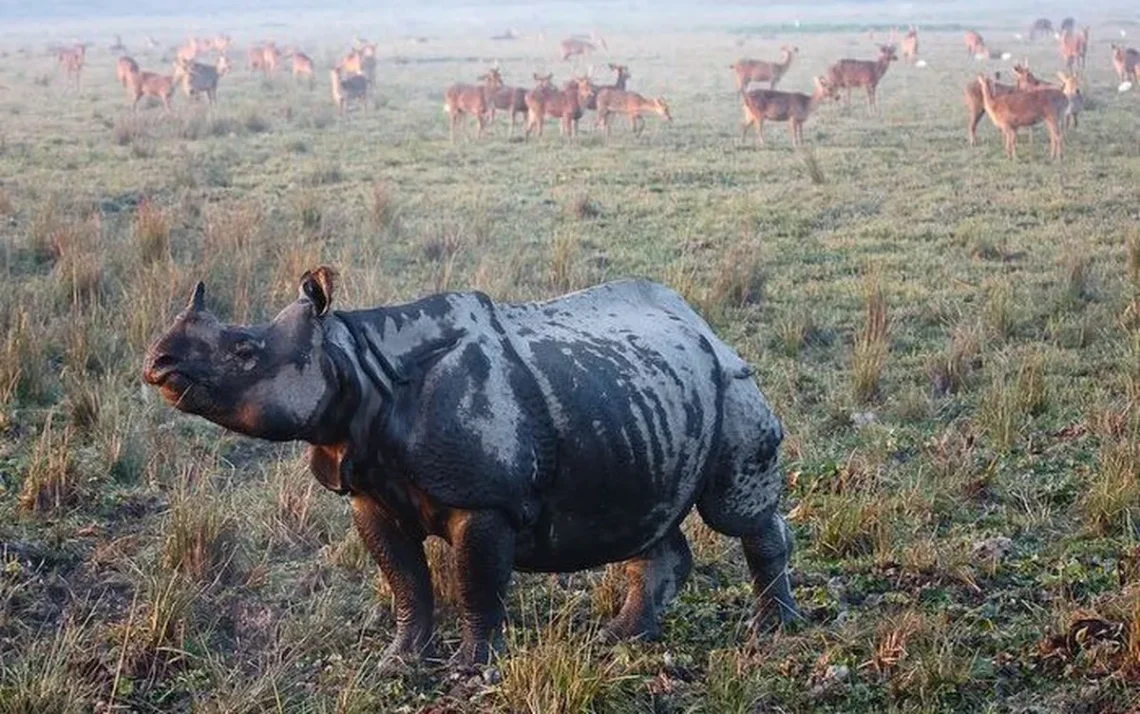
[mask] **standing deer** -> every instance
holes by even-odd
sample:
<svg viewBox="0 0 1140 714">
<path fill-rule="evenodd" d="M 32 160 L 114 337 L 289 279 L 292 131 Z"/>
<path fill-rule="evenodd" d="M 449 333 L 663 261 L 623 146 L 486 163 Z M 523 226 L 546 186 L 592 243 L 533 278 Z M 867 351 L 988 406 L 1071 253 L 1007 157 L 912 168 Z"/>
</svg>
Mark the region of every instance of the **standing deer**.
<svg viewBox="0 0 1140 714">
<path fill-rule="evenodd" d="M 631 131 L 636 135 L 640 135 L 646 125 L 642 113 L 656 113 L 671 124 L 672 120 L 668 105 L 663 97 L 648 99 L 637 93 L 607 86 L 598 92 L 596 102 L 598 114 L 598 121 L 604 129 L 606 136 L 610 135 L 612 115 L 618 113 L 626 115 L 629 119 Z"/>
<path fill-rule="evenodd" d="M 1060 53 L 1066 64 L 1066 68 L 1071 72 L 1075 66 L 1084 69 L 1089 39 L 1089 29 L 1086 25 L 1079 31 L 1067 30 L 1060 37 Z"/>
<path fill-rule="evenodd" d="M 362 72 L 372 85 L 375 81 L 375 75 L 377 62 L 376 55 L 376 44 L 374 43 L 358 40 L 358 45 L 356 49 L 360 56 L 360 66 Z"/>
<path fill-rule="evenodd" d="M 67 76 L 68 84 L 70 84 L 73 78 L 77 90 L 81 89 L 81 74 L 85 61 L 85 44 L 78 44 L 73 47 L 59 50 L 57 58 L 59 63 L 63 68 Z"/>
<path fill-rule="evenodd" d="M 965 103 L 968 111 L 968 122 L 967 126 L 969 146 L 976 146 L 976 129 L 981 118 L 985 113 L 984 99 L 981 85 L 975 80 L 966 84 L 964 88 Z M 993 80 L 990 84 L 991 90 L 995 95 L 1004 95 L 1016 91 L 1016 87 L 1006 84 L 1000 83 L 1001 73 L 995 71 Z"/>
<path fill-rule="evenodd" d="M 1041 37 L 1047 37 L 1054 34 L 1054 29 L 1051 21 L 1046 18 L 1038 18 L 1031 26 L 1029 32 L 1029 37 L 1030 41 L 1035 41 Z"/>
<path fill-rule="evenodd" d="M 802 126 L 816 107 L 827 99 L 838 100 L 839 95 L 824 77 L 814 77 L 815 88 L 812 95 L 768 90 L 754 90 L 744 94 L 743 99 L 744 119 L 741 130 L 741 141 L 743 141 L 750 127 L 756 126 L 756 138 L 761 146 L 765 144 L 763 136 L 763 125 L 766 120 L 788 122 L 793 148 L 802 144 Z"/>
<path fill-rule="evenodd" d="M 1017 91 L 1030 91 L 1040 89 L 1044 89 L 1055 88 L 1052 84 L 1040 79 L 1033 74 L 1029 66 L 1027 58 L 1022 64 L 1015 64 L 1012 68 L 1016 78 L 1015 82 Z"/>
<path fill-rule="evenodd" d="M 250 72 L 265 72 L 265 61 L 264 47 L 261 45 L 254 45 L 249 48 L 247 52 L 247 67 Z"/>
<path fill-rule="evenodd" d="M 455 142 L 456 128 L 463 114 L 471 115 L 477 123 L 477 138 L 481 138 L 483 133 L 490 108 L 493 104 L 493 96 L 496 89 L 501 86 L 501 76 L 497 71 L 493 70 L 479 77 L 481 85 L 455 84 L 449 87 L 445 93 L 444 111 L 450 116 L 450 141 Z"/>
<path fill-rule="evenodd" d="M 139 72 L 139 65 L 134 59 L 128 56 L 120 56 L 116 63 L 116 75 L 118 80 L 123 87 L 127 87 L 130 80 L 130 76 L 134 73 Z"/>
<path fill-rule="evenodd" d="M 1075 28 L 1075 19 L 1071 17 L 1067 17 L 1062 20 L 1059 29 L 1059 34 L 1064 35 L 1065 33 L 1072 32 Z"/>
<path fill-rule="evenodd" d="M 169 114 L 171 110 L 171 102 L 174 91 L 175 81 L 174 77 L 136 70 L 128 76 L 128 90 L 132 99 L 132 111 L 137 112 L 137 105 L 144 96 L 152 96 L 162 100 L 165 112 Z"/>
<path fill-rule="evenodd" d="M 280 63 L 282 53 L 276 46 L 274 42 L 270 41 L 265 44 L 262 49 L 263 58 L 262 61 L 262 70 L 266 76 L 275 73 Z"/>
<path fill-rule="evenodd" d="M 1044 122 L 1050 137 L 1050 157 L 1056 159 L 1061 157 L 1063 140 L 1061 132 L 1060 119 L 1069 102 L 1062 93 L 1054 89 L 1045 89 L 1030 91 L 1016 91 L 1002 95 L 995 95 L 989 81 L 984 75 L 978 75 L 978 81 L 982 90 L 985 109 L 993 122 L 1003 135 L 1006 155 L 1011 159 L 1016 159 L 1017 129 Z"/>
<path fill-rule="evenodd" d="M 1114 43 L 1111 47 L 1113 51 L 1113 64 L 1118 77 L 1121 82 L 1130 81 L 1140 81 L 1140 51 Z"/>
<path fill-rule="evenodd" d="M 918 40 L 917 28 L 912 24 L 903 38 L 901 44 L 902 53 L 905 60 L 910 63 L 914 63 L 917 58 L 919 45 Z"/>
<path fill-rule="evenodd" d="M 513 136 L 516 123 L 516 116 L 521 115 L 525 118 L 528 111 L 526 100 L 527 90 L 519 87 L 505 86 L 498 67 L 490 69 L 487 75 L 493 75 L 496 88 L 491 94 L 490 101 L 488 122 L 493 124 L 497 110 L 509 111 L 511 123 L 508 136 Z"/>
<path fill-rule="evenodd" d="M 578 87 L 559 90 L 552 85 L 552 74 L 542 75 L 534 74 L 538 85 L 525 96 L 528 109 L 528 119 L 525 134 L 527 138 L 534 132 L 541 138 L 546 117 L 560 119 L 561 135 L 573 138 L 577 133 L 577 126 L 582 114 L 579 98 L 582 84 L 588 84 L 588 78 L 577 79 Z"/>
<path fill-rule="evenodd" d="M 222 55 L 217 60 L 215 65 L 210 65 L 178 59 L 175 63 L 174 81 L 181 82 L 186 95 L 191 98 L 195 98 L 200 94 L 205 94 L 210 104 L 216 104 L 218 79 L 228 72 L 230 66 L 226 56 Z"/>
<path fill-rule="evenodd" d="M 1083 96 L 1080 90 L 1077 75 L 1070 73 L 1057 72 L 1057 76 L 1061 84 L 1060 90 L 1069 101 L 1064 113 L 1065 120 L 1064 125 L 1066 129 L 1070 127 L 1078 128 L 1078 116 L 1083 109 Z"/>
<path fill-rule="evenodd" d="M 975 57 L 980 55 L 984 55 L 988 56 L 988 52 L 984 41 L 981 35 L 975 31 L 966 31 L 964 34 L 964 42 L 968 56 Z"/>
<path fill-rule="evenodd" d="M 292 67 L 292 74 L 295 82 L 300 80 L 303 77 L 307 77 L 310 90 L 314 87 L 314 67 L 313 60 L 303 52 L 296 50 L 291 51 Z"/>
<path fill-rule="evenodd" d="M 573 37 L 561 41 L 560 45 L 561 51 L 561 57 L 564 62 L 571 58 L 569 57 L 586 55 L 598 49 L 593 42 L 577 37 Z M 608 49 L 603 39 L 599 37 L 598 39 L 603 48 Z"/>
<path fill-rule="evenodd" d="M 774 89 L 787 71 L 794 58 L 798 53 L 798 47 L 782 46 L 781 51 L 781 59 L 777 62 L 771 62 L 746 58 L 739 59 L 730 67 L 734 72 L 739 92 L 743 92 L 750 82 L 769 82 L 769 88 Z"/>
<path fill-rule="evenodd" d="M 828 84 L 835 89 L 846 88 L 846 102 L 849 103 L 852 88 L 865 87 L 870 108 L 876 112 L 876 94 L 877 86 L 893 61 L 898 60 L 892 45 L 881 45 L 880 50 L 880 57 L 874 61 L 843 59 L 829 68 L 827 78 Z"/>
<path fill-rule="evenodd" d="M 369 82 L 363 74 L 351 74 L 343 77 L 340 70 L 335 68 L 329 71 L 333 101 L 338 107 L 339 112 L 342 117 L 346 115 L 348 101 L 353 100 L 360 101 L 366 113 L 367 111 L 367 98 L 369 87 Z"/>
</svg>

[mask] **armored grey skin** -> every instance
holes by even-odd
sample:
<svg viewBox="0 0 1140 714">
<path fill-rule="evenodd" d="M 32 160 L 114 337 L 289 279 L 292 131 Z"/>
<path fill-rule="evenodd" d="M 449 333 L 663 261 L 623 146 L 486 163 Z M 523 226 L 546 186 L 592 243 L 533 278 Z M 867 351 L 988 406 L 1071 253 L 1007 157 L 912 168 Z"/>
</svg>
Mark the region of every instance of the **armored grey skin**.
<svg viewBox="0 0 1140 714">
<path fill-rule="evenodd" d="M 658 636 L 660 614 L 689 576 L 692 558 L 680 525 L 694 505 L 711 529 L 741 539 L 758 602 L 757 623 L 797 618 L 788 579 L 791 536 L 776 507 L 784 484 L 777 457 L 782 431 L 743 362 L 675 292 L 648 281 L 624 281 L 601 285 L 544 303 L 497 305 L 480 292 L 440 294 L 405 305 L 357 311 L 331 311 L 335 272 L 321 267 L 302 276 L 299 298 L 265 326 L 222 325 L 205 307 L 202 283 L 168 332 L 151 345 L 143 374 L 177 408 L 251 437 L 309 442 L 312 471 L 326 488 L 350 496 L 354 523 L 392 588 L 398 628 L 385 657 L 416 658 L 429 647 L 433 633 L 432 586 L 422 544 L 428 534 L 447 539 L 457 558 L 462 621 L 461 663 L 485 663 L 504 616 L 503 604 L 511 571 L 566 572 L 624 561 L 628 583 L 624 605 L 606 631 L 613 638 Z"/>
</svg>

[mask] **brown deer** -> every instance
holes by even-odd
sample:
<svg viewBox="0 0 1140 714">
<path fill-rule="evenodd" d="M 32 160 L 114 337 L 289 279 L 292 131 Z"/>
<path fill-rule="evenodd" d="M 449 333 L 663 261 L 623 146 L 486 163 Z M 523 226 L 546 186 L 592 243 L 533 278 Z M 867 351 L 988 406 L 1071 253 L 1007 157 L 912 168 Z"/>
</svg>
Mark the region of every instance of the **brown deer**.
<svg viewBox="0 0 1140 714">
<path fill-rule="evenodd" d="M 1113 62 L 1114 68 L 1118 75 L 1119 80 L 1122 82 L 1135 80 L 1140 82 L 1140 51 L 1114 43 L 1111 47 L 1113 51 Z"/>
<path fill-rule="evenodd" d="M 981 35 L 975 31 L 966 31 L 964 34 L 964 43 L 966 48 L 967 54 L 972 57 L 976 57 L 980 55 L 984 55 L 988 56 L 988 52 L 984 41 Z"/>
<path fill-rule="evenodd" d="M 292 64 L 292 74 L 295 82 L 300 80 L 303 77 L 307 77 L 309 88 L 312 89 L 314 84 L 314 67 L 313 60 L 303 52 L 294 49 L 291 54 Z"/>
<path fill-rule="evenodd" d="M 74 77 L 75 85 L 77 90 L 81 88 L 81 74 L 85 61 L 85 45 L 78 44 L 70 48 L 61 49 L 57 56 L 59 64 L 63 67 L 67 77 L 68 85 Z"/>
<path fill-rule="evenodd" d="M 782 46 L 781 51 L 781 59 L 776 62 L 742 58 L 729 67 L 734 72 L 739 92 L 744 92 L 750 82 L 769 82 L 769 89 L 774 89 L 787 71 L 798 52 L 798 47 Z"/>
<path fill-rule="evenodd" d="M 919 47 L 917 29 L 915 26 L 911 25 L 902 40 L 901 47 L 903 58 L 909 63 L 914 63 L 917 59 Z"/>
<path fill-rule="evenodd" d="M 128 56 L 120 56 L 116 63 L 116 72 L 117 78 L 123 87 L 127 87 L 132 74 L 139 72 L 139 65 L 134 59 Z"/>
<path fill-rule="evenodd" d="M 1068 32 L 1072 32 L 1075 28 L 1075 19 L 1071 17 L 1067 17 L 1062 20 L 1059 29 L 1059 34 L 1063 35 Z"/>
<path fill-rule="evenodd" d="M 220 33 L 210 40 L 210 48 L 219 54 L 227 54 L 228 51 L 232 43 L 232 39 L 228 34 Z"/>
<path fill-rule="evenodd" d="M 741 141 L 743 141 L 750 127 L 756 126 L 756 138 L 761 146 L 765 144 L 763 136 L 763 125 L 766 120 L 788 122 L 793 147 L 798 146 L 802 143 L 802 126 L 816 107 L 827 99 L 838 100 L 840 96 L 824 77 L 816 77 L 814 93 L 810 95 L 770 90 L 754 90 L 743 94 L 744 119 L 741 130 Z"/>
<path fill-rule="evenodd" d="M 1090 28 L 1084 27 L 1079 31 L 1068 30 L 1061 35 L 1060 42 L 1060 53 L 1066 64 L 1066 68 L 1070 71 L 1076 66 L 1082 69 L 1084 68 L 1089 38 L 1088 33 Z"/>
<path fill-rule="evenodd" d="M 597 48 L 594 43 L 585 39 L 577 37 L 573 37 L 561 41 L 560 45 L 561 51 L 561 57 L 564 62 L 575 56 L 582 56 L 594 52 Z M 605 44 L 604 40 L 599 37 L 599 41 L 603 48 L 608 49 Z"/>
<path fill-rule="evenodd" d="M 171 113 L 171 102 L 174 91 L 175 83 L 175 77 L 136 70 L 128 76 L 128 89 L 133 100 L 132 110 L 136 112 L 139 101 L 145 96 L 152 96 L 161 100 L 166 113 Z"/>
<path fill-rule="evenodd" d="M 262 68 L 265 75 L 269 75 L 275 73 L 281 61 L 282 53 L 276 46 L 274 42 L 270 41 L 265 44 L 262 49 L 263 58 L 262 59 Z"/>
<path fill-rule="evenodd" d="M 648 99 L 637 93 L 613 87 L 605 87 L 598 92 L 596 102 L 598 114 L 598 121 L 603 128 L 607 138 L 610 134 L 612 115 L 618 113 L 626 115 L 629 119 L 631 130 L 635 135 L 640 135 L 646 125 L 642 114 L 651 113 L 659 115 L 667 122 L 671 123 L 672 119 L 668 105 L 664 98 Z"/>
<path fill-rule="evenodd" d="M 577 79 L 578 87 L 559 90 L 552 85 L 552 74 L 542 75 L 534 74 L 537 86 L 525 95 L 528 108 L 528 117 L 525 137 L 529 138 L 532 133 L 536 132 L 538 136 L 542 136 L 546 118 L 560 118 L 561 135 L 573 138 L 577 133 L 578 123 L 582 115 L 579 99 L 582 84 L 588 84 L 588 78 Z"/>
<path fill-rule="evenodd" d="M 591 67 L 587 74 L 585 83 L 581 83 L 576 80 L 572 80 L 564 85 L 564 89 L 570 89 L 572 84 L 579 88 L 579 102 L 584 110 L 597 110 L 597 97 L 602 90 L 609 89 L 626 90 L 628 80 L 631 76 L 628 66 L 611 63 L 607 66 L 617 75 L 612 85 L 594 85 L 590 79 L 593 71 Z M 601 115 L 597 116 L 596 126 L 601 126 Z"/>
<path fill-rule="evenodd" d="M 481 138 L 484 130 L 488 114 L 493 104 L 493 94 L 501 85 L 501 76 L 495 69 L 479 77 L 481 85 L 455 84 L 449 87 L 445 93 L 444 111 L 449 115 L 451 142 L 455 141 L 456 128 L 464 113 L 473 117 L 477 124 L 477 138 Z"/>
<path fill-rule="evenodd" d="M 976 130 L 981 117 L 985 114 L 984 99 L 981 86 L 977 81 L 971 81 L 964 86 L 965 103 L 968 111 L 968 122 L 967 126 L 969 146 L 976 146 Z M 996 95 L 1004 95 L 1016 91 L 1016 87 L 1000 82 L 1001 72 L 994 72 L 994 79 L 990 84 L 992 92 Z"/>
<path fill-rule="evenodd" d="M 360 67 L 362 72 L 371 84 L 375 82 L 375 75 L 377 62 L 376 55 L 376 44 L 374 43 L 358 40 L 358 45 L 356 49 L 360 56 Z"/>
<path fill-rule="evenodd" d="M 1065 119 L 1064 125 L 1066 129 L 1070 126 L 1074 129 L 1078 127 L 1078 116 L 1083 109 L 1083 96 L 1080 90 L 1078 78 L 1075 74 L 1058 72 L 1057 76 L 1061 84 L 1060 90 L 1069 101 L 1064 113 Z"/>
<path fill-rule="evenodd" d="M 210 104 L 216 104 L 218 79 L 227 73 L 230 67 L 227 57 L 223 55 L 217 59 L 215 66 L 184 60 L 176 60 L 174 67 L 174 81 L 182 84 L 185 94 L 191 98 L 195 98 L 200 94 L 205 94 Z"/>
<path fill-rule="evenodd" d="M 1006 155 L 1011 159 L 1016 159 L 1016 141 L 1018 129 L 1044 122 L 1050 137 L 1050 157 L 1056 159 L 1061 158 L 1063 137 L 1061 132 L 1060 119 L 1069 102 L 1060 91 L 1049 89 L 1031 91 L 1016 91 L 1003 95 L 996 95 L 993 91 L 989 79 L 980 74 L 978 79 L 983 95 L 983 101 L 986 112 L 1003 135 Z"/>
<path fill-rule="evenodd" d="M 1039 89 L 1055 88 L 1052 84 L 1040 79 L 1033 74 L 1029 66 L 1027 58 L 1023 63 L 1014 65 L 1012 69 L 1015 75 L 1015 85 L 1017 91 L 1029 91 Z"/>
<path fill-rule="evenodd" d="M 880 57 L 874 61 L 843 59 L 828 68 L 827 83 L 835 89 L 846 88 L 846 102 L 850 103 L 851 88 L 862 87 L 866 89 L 869 107 L 876 112 L 876 94 L 877 86 L 892 62 L 897 60 L 894 47 L 890 45 L 881 45 L 880 50 Z"/>
<path fill-rule="evenodd" d="M 339 70 L 335 68 L 330 71 L 330 80 L 333 99 L 342 117 L 346 115 L 347 105 L 350 100 L 356 100 L 360 102 L 367 113 L 367 97 L 369 89 L 369 82 L 363 74 L 351 74 L 345 75 Z"/>
<path fill-rule="evenodd" d="M 505 86 L 499 68 L 493 68 L 487 73 L 494 76 L 493 82 L 497 87 L 490 95 L 489 117 L 488 122 L 493 124 L 497 110 L 509 111 L 511 122 L 508 136 L 513 136 L 517 116 L 522 115 L 525 119 L 528 109 L 526 103 L 527 90 L 519 87 Z"/>
<path fill-rule="evenodd" d="M 1029 37 L 1030 41 L 1035 41 L 1041 37 L 1047 37 L 1054 34 L 1054 29 L 1051 21 L 1046 18 L 1038 18 L 1031 26 L 1029 32 Z"/>
<path fill-rule="evenodd" d="M 195 61 L 199 55 L 204 49 L 200 47 L 197 39 L 190 37 L 186 44 L 179 46 L 176 53 L 176 61 Z"/>
</svg>

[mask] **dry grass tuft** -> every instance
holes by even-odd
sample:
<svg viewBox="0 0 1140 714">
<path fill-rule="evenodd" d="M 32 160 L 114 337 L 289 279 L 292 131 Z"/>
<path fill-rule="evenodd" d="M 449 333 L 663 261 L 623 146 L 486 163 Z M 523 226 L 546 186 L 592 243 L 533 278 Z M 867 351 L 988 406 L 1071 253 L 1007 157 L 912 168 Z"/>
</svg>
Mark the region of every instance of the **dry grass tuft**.
<svg viewBox="0 0 1140 714">
<path fill-rule="evenodd" d="M 1083 519 L 1093 533 L 1098 535 L 1123 534 L 1134 534 L 1140 526 L 1140 429 L 1120 440 L 1110 439 L 1101 444 L 1095 470 L 1090 476 L 1083 493 L 1080 503 Z"/>
<path fill-rule="evenodd" d="M 759 303 L 763 298 L 767 277 L 763 269 L 760 247 L 755 241 L 735 242 L 724 252 L 718 269 L 711 278 L 701 303 L 706 314 L 715 316 L 724 317 L 727 310 L 740 308 Z"/>
<path fill-rule="evenodd" d="M 372 184 L 369 204 L 370 216 L 374 225 L 381 230 L 392 230 L 398 218 L 398 205 L 391 187 L 386 181 L 376 181 Z"/>
<path fill-rule="evenodd" d="M 58 435 L 54 425 L 54 413 L 50 413 L 32 449 L 28 464 L 23 475 L 23 482 L 18 498 L 20 507 L 26 512 L 41 513 L 54 511 L 75 503 L 80 494 L 80 484 L 72 450 L 72 431 L 68 426 Z"/>
<path fill-rule="evenodd" d="M 601 206 L 586 193 L 580 193 L 573 196 L 567 203 L 565 207 L 565 212 L 568 217 L 579 220 L 586 220 L 598 218 L 602 214 Z"/>
<path fill-rule="evenodd" d="M 881 289 L 880 280 L 877 275 L 870 275 L 867 280 L 865 290 L 864 322 L 856 334 L 852 362 L 852 379 L 853 395 L 857 401 L 867 403 L 880 397 L 880 385 L 889 349 L 888 322 L 886 301 Z"/>
<path fill-rule="evenodd" d="M 163 530 L 162 562 L 164 567 L 200 583 L 223 580 L 235 570 L 239 546 L 237 523 L 232 513 L 204 486 L 191 486 L 189 472 L 183 474 L 183 482 L 166 519 Z"/>
<path fill-rule="evenodd" d="M 566 293 L 580 286 L 576 268 L 576 264 L 580 251 L 580 241 L 576 234 L 563 232 L 556 235 L 552 241 L 549 268 L 548 282 L 550 289 L 558 293 Z"/>
<path fill-rule="evenodd" d="M 133 235 L 136 250 L 142 263 L 147 264 L 170 259 L 170 222 L 162 208 L 150 200 L 143 200 L 139 205 L 135 215 Z"/>
<path fill-rule="evenodd" d="M 970 374 L 981 366 L 980 353 L 981 349 L 980 338 L 976 331 L 964 325 L 960 325 L 955 331 L 946 349 L 928 361 L 927 369 L 932 385 L 932 392 L 938 396 L 956 394 L 965 388 Z"/>
<path fill-rule="evenodd" d="M 809 149 L 802 149 L 798 151 L 812 185 L 822 185 L 826 183 L 826 177 L 818 160 L 813 150 Z"/>
</svg>

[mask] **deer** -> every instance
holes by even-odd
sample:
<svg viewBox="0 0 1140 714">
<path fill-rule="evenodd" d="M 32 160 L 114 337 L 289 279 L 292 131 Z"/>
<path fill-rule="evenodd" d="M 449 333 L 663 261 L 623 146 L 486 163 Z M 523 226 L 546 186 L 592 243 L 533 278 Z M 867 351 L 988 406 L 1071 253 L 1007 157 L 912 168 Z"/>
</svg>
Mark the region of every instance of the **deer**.
<svg viewBox="0 0 1140 714">
<path fill-rule="evenodd" d="M 653 113 L 662 117 L 666 122 L 671 123 L 672 119 L 667 102 L 663 97 L 648 99 L 637 93 L 614 87 L 605 87 L 598 92 L 596 102 L 599 124 L 603 127 L 607 138 L 610 134 L 612 115 L 616 113 L 624 114 L 629 118 L 631 131 L 636 135 L 640 135 L 646 125 L 642 113 Z"/>
<path fill-rule="evenodd" d="M 232 39 L 228 34 L 220 33 L 210 40 L 210 47 L 219 54 L 226 54 L 228 51 L 232 43 Z"/>
<path fill-rule="evenodd" d="M 164 110 L 168 115 L 171 111 L 171 102 L 174 91 L 175 78 L 171 76 L 136 70 L 128 76 L 128 89 L 133 100 L 132 111 L 137 112 L 137 105 L 144 96 L 151 96 L 159 98 L 163 102 Z"/>
<path fill-rule="evenodd" d="M 1140 51 L 1114 43 L 1111 47 L 1113 51 L 1113 64 L 1116 71 L 1121 82 L 1136 80 L 1140 82 Z"/>
<path fill-rule="evenodd" d="M 917 28 L 911 25 L 902 40 L 901 47 L 903 58 L 909 63 L 914 63 L 917 58 L 918 52 L 918 39 Z"/>
<path fill-rule="evenodd" d="M 525 117 L 528 111 L 526 100 L 527 90 L 519 87 L 505 86 L 499 69 L 495 67 L 488 71 L 488 75 L 494 75 L 493 83 L 497 86 L 490 94 L 489 117 L 488 122 L 493 124 L 497 110 L 509 111 L 511 122 L 508 136 L 512 136 L 516 123 L 516 116 L 521 114 Z"/>
<path fill-rule="evenodd" d="M 277 48 L 274 42 L 270 41 L 265 44 L 262 49 L 262 67 L 263 73 L 267 76 L 275 72 L 280 63 L 282 55 L 281 51 Z"/>
<path fill-rule="evenodd" d="M 249 48 L 247 52 L 247 69 L 252 72 L 265 72 L 264 61 L 264 47 L 261 45 L 254 45 Z"/>
<path fill-rule="evenodd" d="M 788 122 L 793 148 L 802 144 L 802 128 L 809 116 L 820 104 L 829 99 L 838 100 L 839 96 L 834 87 L 823 77 L 816 76 L 814 80 L 815 88 L 811 95 L 770 90 L 754 90 L 743 94 L 744 119 L 741 129 L 741 141 L 743 141 L 750 127 L 756 126 L 756 138 L 761 146 L 765 145 L 763 134 L 763 125 L 766 120 Z"/>
<path fill-rule="evenodd" d="M 294 49 L 290 54 L 292 61 L 292 74 L 295 82 L 300 80 L 301 77 L 307 77 L 309 86 L 312 90 L 314 83 L 314 67 L 313 60 L 303 52 Z"/>
<path fill-rule="evenodd" d="M 976 146 L 976 130 L 981 117 L 985 114 L 984 99 L 981 86 L 977 81 L 971 81 L 965 85 L 964 90 L 965 103 L 968 110 L 968 122 L 967 127 L 969 146 Z M 1016 91 L 1016 87 L 1000 82 L 1001 76 L 1000 71 L 994 73 L 994 78 L 990 84 L 992 93 L 999 96 Z"/>
<path fill-rule="evenodd" d="M 139 65 L 133 58 L 124 55 L 118 58 L 116 65 L 116 75 L 118 80 L 123 87 L 127 88 L 132 74 L 139 72 Z"/>
<path fill-rule="evenodd" d="M 1061 35 L 1060 42 L 1060 52 L 1068 70 L 1072 71 L 1074 66 L 1084 68 L 1088 42 L 1089 27 L 1084 27 L 1079 31 L 1068 30 Z"/>
<path fill-rule="evenodd" d="M 782 46 L 780 61 L 774 62 L 742 58 L 728 67 L 734 71 L 739 93 L 743 93 L 750 82 L 769 82 L 769 88 L 774 90 L 781 79 L 787 71 L 794 58 L 798 53 L 798 47 Z"/>
<path fill-rule="evenodd" d="M 69 84 L 74 76 L 77 91 L 81 88 L 81 74 L 85 61 L 85 44 L 77 44 L 70 48 L 61 49 L 58 53 L 57 58 L 59 63 L 65 71 Z"/>
<path fill-rule="evenodd" d="M 985 110 L 1004 137 L 1005 152 L 1011 160 L 1016 159 L 1016 141 L 1018 129 L 1044 122 L 1050 137 L 1050 157 L 1056 159 L 1061 158 L 1063 138 L 1061 132 L 1060 119 L 1069 102 L 1062 93 L 1053 89 L 1046 89 L 1030 91 L 1018 91 L 998 96 L 993 91 L 989 80 L 983 75 L 978 75 L 978 81 L 982 91 Z"/>
<path fill-rule="evenodd" d="M 363 74 L 354 74 L 342 75 L 341 70 L 335 68 L 330 71 L 330 80 L 333 100 L 338 107 L 339 113 L 343 118 L 346 114 L 348 100 L 357 100 L 361 103 L 367 113 L 367 98 L 369 87 L 368 79 Z"/>
<path fill-rule="evenodd" d="M 481 138 L 484 130 L 488 113 L 493 103 L 493 94 L 501 85 L 501 75 L 496 71 L 491 71 L 479 77 L 480 85 L 456 84 L 449 87 L 445 93 L 444 111 L 449 115 L 451 142 L 455 142 L 456 128 L 463 114 L 468 114 L 477 121 L 477 138 Z"/>
<path fill-rule="evenodd" d="M 358 42 L 357 50 L 360 54 L 361 58 L 361 68 L 363 73 L 370 83 L 374 83 L 377 60 L 376 57 L 376 44 L 369 42 Z"/>
<path fill-rule="evenodd" d="M 1031 42 L 1036 40 L 1041 37 L 1046 37 L 1054 34 L 1054 29 L 1051 21 L 1047 18 L 1039 18 L 1032 23 L 1029 32 L 1029 38 Z"/>
<path fill-rule="evenodd" d="M 534 132 L 541 138 L 545 121 L 548 117 L 560 119 L 561 135 L 573 138 L 577 133 L 577 126 L 582 114 L 579 98 L 583 84 L 588 84 L 588 79 L 584 78 L 577 80 L 579 87 L 559 90 L 552 85 L 552 74 L 541 75 L 534 74 L 537 86 L 525 95 L 528 108 L 528 119 L 525 134 L 526 139 Z"/>
<path fill-rule="evenodd" d="M 1054 88 L 1054 85 L 1035 76 L 1030 69 L 1028 59 L 1025 59 L 1022 63 L 1014 65 L 1012 69 L 1015 75 L 1015 85 L 1017 91 L 1028 91 L 1040 89 L 1049 89 Z"/>
<path fill-rule="evenodd" d="M 964 34 L 964 42 L 968 56 L 975 57 L 980 55 L 984 55 L 988 56 L 988 52 L 984 41 L 981 35 L 975 31 L 966 31 Z"/>
<path fill-rule="evenodd" d="M 1059 34 L 1063 35 L 1068 32 L 1072 32 L 1075 28 L 1075 19 L 1071 17 L 1066 17 L 1061 22 L 1059 29 Z"/>
<path fill-rule="evenodd" d="M 611 89 L 626 90 L 628 80 L 631 76 L 628 66 L 609 63 L 608 67 L 617 74 L 612 85 L 594 85 L 590 79 L 593 72 L 592 67 L 588 70 L 585 83 L 581 83 L 576 80 L 571 80 L 564 85 L 564 89 L 570 89 L 572 85 L 576 85 L 579 90 L 579 101 L 583 109 L 597 110 L 597 98 L 602 90 Z M 595 126 L 601 126 L 601 116 L 598 114 Z"/>
<path fill-rule="evenodd" d="M 574 56 L 582 56 L 596 51 L 597 47 L 594 43 L 585 39 L 578 37 L 573 37 L 562 40 L 560 44 L 562 61 L 567 61 Z M 598 40 L 604 49 L 608 49 L 603 39 L 599 37 Z"/>
<path fill-rule="evenodd" d="M 1064 113 L 1064 126 L 1067 130 L 1070 126 L 1074 129 L 1078 127 L 1078 116 L 1083 109 L 1083 96 L 1080 90 L 1078 78 L 1072 73 L 1057 72 L 1057 76 L 1061 84 L 1060 90 L 1069 102 Z"/>
<path fill-rule="evenodd" d="M 191 36 L 186 43 L 178 47 L 176 54 L 176 61 L 195 61 L 204 48 L 200 47 L 198 41 Z"/>
<path fill-rule="evenodd" d="M 180 59 L 175 61 L 174 81 L 181 82 L 186 95 L 191 98 L 195 98 L 200 94 L 206 94 L 208 101 L 211 105 L 216 104 L 216 97 L 218 80 L 228 72 L 230 65 L 226 56 L 222 55 L 217 60 L 214 66 Z"/>
<path fill-rule="evenodd" d="M 876 92 L 877 86 L 892 62 L 897 60 L 894 47 L 890 45 L 881 45 L 880 50 L 880 57 L 874 61 L 843 59 L 830 67 L 827 76 L 827 83 L 835 89 L 846 88 L 846 102 L 849 103 L 852 87 L 862 87 L 866 89 L 869 106 L 872 111 L 876 111 Z"/>
</svg>

